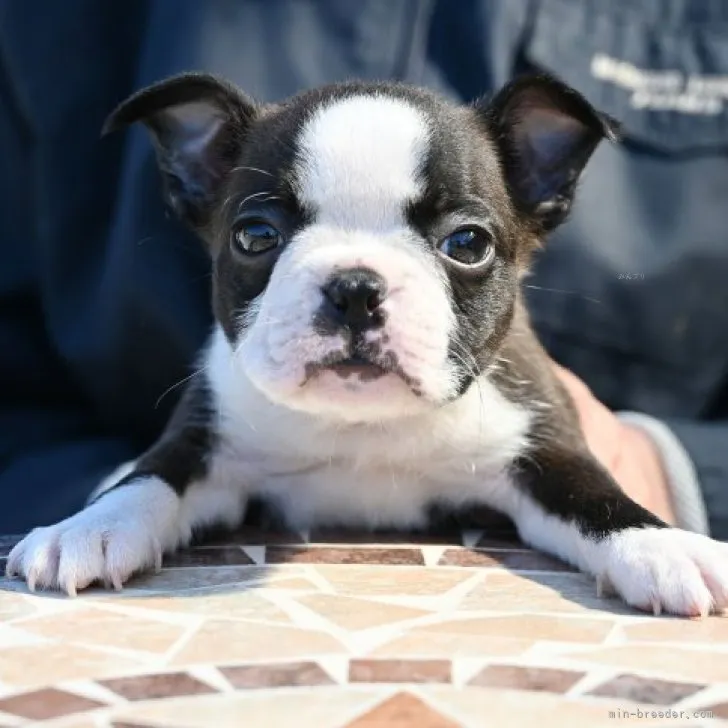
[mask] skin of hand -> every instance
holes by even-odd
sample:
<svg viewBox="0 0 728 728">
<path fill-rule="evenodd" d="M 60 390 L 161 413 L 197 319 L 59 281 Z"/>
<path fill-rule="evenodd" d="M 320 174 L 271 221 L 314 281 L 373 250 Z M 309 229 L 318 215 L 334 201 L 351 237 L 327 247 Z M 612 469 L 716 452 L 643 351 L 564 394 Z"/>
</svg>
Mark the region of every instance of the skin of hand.
<svg viewBox="0 0 728 728">
<path fill-rule="evenodd" d="M 638 428 L 622 423 L 613 413 L 596 398 L 586 384 L 573 373 L 553 362 L 557 375 L 574 402 L 588 446 L 593 454 L 615 479 L 629 497 L 671 525 L 675 525 L 675 515 L 672 507 L 668 485 L 658 450 L 648 435 Z"/>
</svg>

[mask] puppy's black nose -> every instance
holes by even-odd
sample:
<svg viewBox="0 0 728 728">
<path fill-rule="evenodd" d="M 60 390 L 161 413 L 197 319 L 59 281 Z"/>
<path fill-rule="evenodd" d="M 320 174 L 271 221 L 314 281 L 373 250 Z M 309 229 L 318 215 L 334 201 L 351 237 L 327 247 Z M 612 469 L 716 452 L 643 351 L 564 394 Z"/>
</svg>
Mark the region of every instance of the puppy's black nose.
<svg viewBox="0 0 728 728">
<path fill-rule="evenodd" d="M 359 331 L 380 326 L 384 323 L 384 313 L 380 308 L 386 296 L 387 286 L 383 277 L 371 269 L 360 267 L 337 272 L 321 287 L 324 298 L 321 312 L 330 322 L 339 326 L 345 326 Z"/>
</svg>

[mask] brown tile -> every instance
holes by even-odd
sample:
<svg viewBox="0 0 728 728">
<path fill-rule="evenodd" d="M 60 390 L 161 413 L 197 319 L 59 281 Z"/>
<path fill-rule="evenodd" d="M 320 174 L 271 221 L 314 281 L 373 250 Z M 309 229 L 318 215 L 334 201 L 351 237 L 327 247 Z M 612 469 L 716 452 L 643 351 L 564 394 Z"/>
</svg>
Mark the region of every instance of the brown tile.
<svg viewBox="0 0 728 728">
<path fill-rule="evenodd" d="M 104 707 L 104 704 L 81 696 L 52 688 L 47 688 L 5 698 L 0 700 L 0 710 L 9 714 L 33 720 L 42 720 L 51 719 Z"/>
<path fill-rule="evenodd" d="M 588 692 L 589 695 L 618 698 L 636 702 L 661 705 L 670 705 L 699 691 L 705 687 L 704 685 L 685 683 L 671 682 L 629 674 L 622 674 L 602 684 Z"/>
<path fill-rule="evenodd" d="M 250 565 L 255 564 L 252 560 L 240 547 L 232 546 L 216 547 L 189 549 L 165 556 L 163 566 L 167 568 L 209 566 Z"/>
<path fill-rule="evenodd" d="M 326 529 L 315 529 L 311 532 L 309 540 L 312 544 L 320 543 L 325 544 L 407 544 L 430 545 L 460 545 L 462 541 L 462 534 L 459 529 L 436 531 L 374 531 L 370 532 L 328 528 Z"/>
<path fill-rule="evenodd" d="M 519 571 L 569 571 L 573 572 L 577 570 L 561 561 L 539 552 L 514 550 L 492 551 L 468 549 L 448 549 L 442 556 L 438 565 L 442 566 L 483 567 L 499 567 Z"/>
<path fill-rule="evenodd" d="M 312 662 L 295 662 L 286 664 L 264 664 L 241 666 L 220 667 L 219 670 L 235 689 L 255 689 L 289 687 L 315 687 L 335 684 L 332 679 L 318 664 Z"/>
<path fill-rule="evenodd" d="M 397 548 L 347 548 L 323 547 L 303 548 L 272 546 L 267 549 L 266 562 L 270 564 L 283 563 L 344 564 L 406 565 L 424 565 L 424 558 L 420 549 Z"/>
<path fill-rule="evenodd" d="M 350 683 L 451 683 L 451 662 L 447 660 L 418 660 L 414 659 L 406 660 L 390 659 L 354 659 L 350 661 L 349 678 Z"/>
<path fill-rule="evenodd" d="M 137 676 L 100 681 L 100 684 L 130 701 L 147 700 L 214 693 L 215 689 L 183 672 L 172 673 L 141 675 Z"/>
<path fill-rule="evenodd" d="M 501 688 L 511 688 L 520 690 L 539 691 L 554 693 L 564 693 L 583 677 L 584 673 L 575 671 L 536 667 L 527 667 L 508 665 L 489 665 L 468 682 L 469 686 Z"/>
<path fill-rule="evenodd" d="M 419 698 L 409 693 L 399 693 L 392 696 L 368 712 L 349 723 L 345 728 L 400 728 L 460 728 L 459 724 L 451 719 L 446 717 Z"/>
</svg>

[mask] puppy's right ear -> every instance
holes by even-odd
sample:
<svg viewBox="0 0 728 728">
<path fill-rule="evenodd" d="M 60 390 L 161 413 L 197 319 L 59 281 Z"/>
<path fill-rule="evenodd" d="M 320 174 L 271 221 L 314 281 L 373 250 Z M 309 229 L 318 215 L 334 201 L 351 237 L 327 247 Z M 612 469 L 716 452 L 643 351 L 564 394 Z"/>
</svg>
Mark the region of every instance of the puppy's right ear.
<svg viewBox="0 0 728 728">
<path fill-rule="evenodd" d="M 102 135 L 139 121 L 150 131 L 155 146 L 158 163 L 164 179 L 167 201 L 178 216 L 196 229 L 206 226 L 225 177 L 235 165 L 246 132 L 258 113 L 255 103 L 232 85 L 211 75 L 193 73 L 177 76 L 149 87 L 133 95 L 119 105 L 105 121 Z"/>
</svg>

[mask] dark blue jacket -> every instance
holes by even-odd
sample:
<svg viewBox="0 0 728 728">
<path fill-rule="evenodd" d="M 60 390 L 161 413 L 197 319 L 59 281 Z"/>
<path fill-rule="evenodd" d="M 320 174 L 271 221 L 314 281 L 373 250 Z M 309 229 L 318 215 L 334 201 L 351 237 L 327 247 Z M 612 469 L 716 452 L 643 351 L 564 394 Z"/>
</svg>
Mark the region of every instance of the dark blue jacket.
<svg viewBox="0 0 728 728">
<path fill-rule="evenodd" d="M 550 241 L 529 282 L 533 316 L 540 335 L 555 358 L 578 373 L 612 409 L 642 412 L 664 421 L 688 453 L 708 509 L 713 535 L 728 539 L 728 4 L 706 0 L 217 0 L 28 0 L 0 6 L 0 532 L 16 532 L 59 519 L 78 509 L 99 478 L 149 445 L 160 432 L 180 391 L 164 392 L 184 377 L 210 326 L 208 265 L 203 249 L 175 220 L 165 218 L 151 146 L 140 129 L 100 141 L 101 122 L 114 105 L 133 90 L 177 72 L 199 68 L 225 75 L 262 100 L 278 99 L 303 88 L 349 77 L 400 79 L 430 86 L 463 100 L 494 90 L 517 72 L 544 67 L 579 88 L 594 104 L 625 122 L 626 141 L 620 148 L 601 147 L 589 167 L 572 221 Z"/>
</svg>

